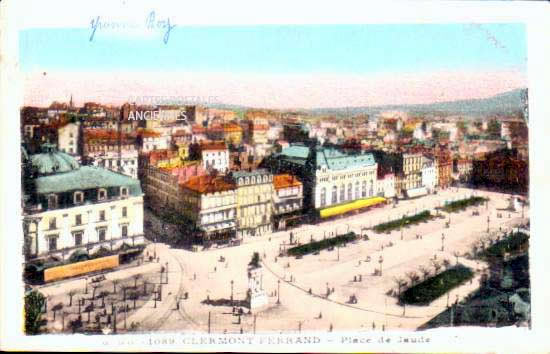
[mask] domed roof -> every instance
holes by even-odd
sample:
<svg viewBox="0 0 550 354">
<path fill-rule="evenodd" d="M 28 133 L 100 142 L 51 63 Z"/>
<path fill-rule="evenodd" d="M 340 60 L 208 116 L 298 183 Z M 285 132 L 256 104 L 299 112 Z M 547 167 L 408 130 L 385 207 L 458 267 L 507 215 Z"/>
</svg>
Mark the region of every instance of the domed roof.
<svg viewBox="0 0 550 354">
<path fill-rule="evenodd" d="M 34 154 L 30 156 L 31 163 L 34 169 L 35 168 L 39 175 L 44 175 L 67 172 L 75 170 L 80 168 L 80 164 L 71 156 L 65 153 L 57 151 L 54 145 L 50 144 L 44 144 L 42 147 L 42 152 L 38 154 Z"/>
</svg>

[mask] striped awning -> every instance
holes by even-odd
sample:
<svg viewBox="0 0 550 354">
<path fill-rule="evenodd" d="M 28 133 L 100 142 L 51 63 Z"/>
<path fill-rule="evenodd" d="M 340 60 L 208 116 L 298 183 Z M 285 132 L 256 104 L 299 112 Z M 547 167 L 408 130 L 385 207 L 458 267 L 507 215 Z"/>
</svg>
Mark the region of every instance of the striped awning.
<svg viewBox="0 0 550 354">
<path fill-rule="evenodd" d="M 350 211 L 372 206 L 385 202 L 387 198 L 379 197 L 372 197 L 374 198 L 361 199 L 353 201 L 348 203 L 326 208 L 320 210 L 320 217 L 324 218 L 332 216 L 339 215 L 346 213 Z"/>
</svg>

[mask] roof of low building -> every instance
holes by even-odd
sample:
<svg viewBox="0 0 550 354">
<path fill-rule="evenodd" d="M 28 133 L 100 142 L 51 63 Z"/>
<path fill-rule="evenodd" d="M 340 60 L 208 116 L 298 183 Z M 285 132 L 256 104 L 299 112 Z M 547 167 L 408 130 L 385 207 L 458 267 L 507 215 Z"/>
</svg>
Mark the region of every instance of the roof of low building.
<svg viewBox="0 0 550 354">
<path fill-rule="evenodd" d="M 227 146 L 226 146 L 225 142 L 221 141 L 216 141 L 212 142 L 202 142 L 200 145 L 200 147 L 201 151 L 210 150 L 220 151 L 227 150 Z"/>
<path fill-rule="evenodd" d="M 57 173 L 51 175 L 39 177 L 35 179 L 36 193 L 41 194 L 58 193 L 71 191 L 124 186 L 128 186 L 130 195 L 141 195 L 142 192 L 139 180 L 102 168 L 93 166 L 83 166 L 67 172 Z"/>
<path fill-rule="evenodd" d="M 49 144 L 44 144 L 42 147 L 42 153 L 30 155 L 30 160 L 33 167 L 35 168 L 39 175 L 45 175 L 72 171 L 77 169 L 81 166 L 73 157 L 66 153 L 57 151 L 53 145 Z"/>
<path fill-rule="evenodd" d="M 302 185 L 302 184 L 295 176 L 288 174 L 278 174 L 273 177 L 273 184 L 275 189 L 278 189 L 292 187 L 298 187 Z"/>
<path fill-rule="evenodd" d="M 220 192 L 222 192 L 236 189 L 235 185 L 227 180 L 222 176 L 205 175 L 189 178 L 191 179 L 180 185 L 184 188 L 186 188 L 202 194 Z"/>
</svg>

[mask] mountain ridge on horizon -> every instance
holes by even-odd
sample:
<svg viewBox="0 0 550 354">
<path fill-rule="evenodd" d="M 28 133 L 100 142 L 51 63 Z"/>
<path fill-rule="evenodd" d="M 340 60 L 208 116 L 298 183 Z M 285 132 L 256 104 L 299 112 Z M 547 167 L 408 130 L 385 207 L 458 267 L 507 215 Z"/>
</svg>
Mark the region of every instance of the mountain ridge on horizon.
<svg viewBox="0 0 550 354">
<path fill-rule="evenodd" d="M 219 104 L 211 105 L 212 108 L 227 109 L 250 110 L 269 110 L 285 112 L 299 112 L 308 113 L 314 115 L 333 115 L 340 116 L 344 115 L 371 114 L 390 110 L 401 111 L 405 111 L 413 113 L 422 113 L 439 112 L 453 114 L 465 114 L 477 116 L 481 114 L 502 113 L 507 113 L 518 110 L 524 110 L 523 98 L 527 92 L 527 88 L 518 88 L 511 90 L 502 92 L 486 98 L 464 99 L 421 104 L 393 104 L 366 106 L 336 107 L 320 108 L 305 108 L 285 109 L 250 107 L 242 105 L 226 104 Z"/>
</svg>

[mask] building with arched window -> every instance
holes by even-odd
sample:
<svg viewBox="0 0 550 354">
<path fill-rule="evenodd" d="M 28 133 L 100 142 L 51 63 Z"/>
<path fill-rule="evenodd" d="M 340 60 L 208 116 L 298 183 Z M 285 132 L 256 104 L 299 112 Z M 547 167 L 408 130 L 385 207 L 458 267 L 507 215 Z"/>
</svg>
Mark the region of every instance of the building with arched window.
<svg viewBox="0 0 550 354">
<path fill-rule="evenodd" d="M 57 151 L 55 147 L 49 144 L 43 144 L 41 153 L 31 155 L 22 163 L 27 167 L 23 176 L 24 188 L 23 222 L 24 226 L 24 252 L 27 262 L 39 259 L 53 259 L 62 260 L 73 259 L 73 255 L 86 255 L 91 256 L 102 248 L 111 251 L 125 250 L 143 245 L 143 194 L 139 180 L 101 168 L 92 166 L 82 166 L 69 154 Z"/>
</svg>

